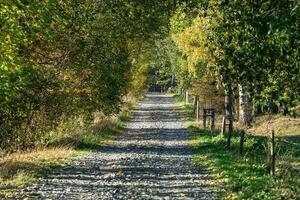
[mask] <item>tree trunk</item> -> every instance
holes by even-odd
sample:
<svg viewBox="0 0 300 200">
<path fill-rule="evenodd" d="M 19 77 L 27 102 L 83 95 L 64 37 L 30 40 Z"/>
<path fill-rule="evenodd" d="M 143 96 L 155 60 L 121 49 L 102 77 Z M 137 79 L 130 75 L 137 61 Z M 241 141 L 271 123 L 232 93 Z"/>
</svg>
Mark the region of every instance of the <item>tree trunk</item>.
<svg viewBox="0 0 300 200">
<path fill-rule="evenodd" d="M 254 88 L 254 91 L 252 99 L 252 119 L 253 119 L 258 115 L 261 113 L 261 112 L 258 106 L 257 105 L 255 97 L 256 93 L 257 95 L 257 90 L 258 89 Z"/>
<path fill-rule="evenodd" d="M 257 116 L 259 111 L 255 101 L 255 99 L 253 99 L 252 102 L 252 118 L 256 117 Z"/>
<path fill-rule="evenodd" d="M 199 115 L 200 107 L 199 109 L 200 104 L 199 106 L 200 103 L 199 100 L 199 96 L 197 96 L 198 98 L 197 97 L 196 108 L 196 121 L 199 122 Z"/>
<path fill-rule="evenodd" d="M 275 133 L 273 129 L 271 133 L 270 144 L 270 153 L 269 157 L 270 169 L 270 173 L 273 177 L 275 174 L 275 152 L 276 154 L 275 149 Z"/>
<path fill-rule="evenodd" d="M 222 119 L 221 135 L 224 136 L 225 135 L 226 127 L 226 120 L 224 116 Z"/>
<path fill-rule="evenodd" d="M 250 126 L 249 106 L 249 97 L 248 93 L 244 91 L 243 86 L 239 84 L 239 123 L 240 123 L 244 126 Z"/>
<path fill-rule="evenodd" d="M 197 96 L 194 97 L 193 108 L 193 113 L 196 114 L 197 104 L 197 99 L 198 101 Z"/>
<path fill-rule="evenodd" d="M 227 144 L 227 148 L 230 148 L 231 142 L 231 137 L 233 130 L 233 101 L 232 103 L 233 94 L 231 85 L 230 85 L 226 87 L 225 92 L 225 117 L 228 122 L 228 133 Z"/>
<path fill-rule="evenodd" d="M 186 91 L 186 102 L 188 105 L 189 101 L 189 93 L 190 92 Z"/>
<path fill-rule="evenodd" d="M 175 85 L 175 77 L 176 76 L 172 75 L 171 82 L 171 86 L 174 87 Z"/>
<path fill-rule="evenodd" d="M 225 115 L 227 122 L 228 120 L 228 124 L 229 130 L 227 131 L 232 132 L 233 130 L 233 106 L 232 97 L 233 99 L 232 94 L 232 89 L 230 85 L 229 88 L 225 90 Z"/>
</svg>

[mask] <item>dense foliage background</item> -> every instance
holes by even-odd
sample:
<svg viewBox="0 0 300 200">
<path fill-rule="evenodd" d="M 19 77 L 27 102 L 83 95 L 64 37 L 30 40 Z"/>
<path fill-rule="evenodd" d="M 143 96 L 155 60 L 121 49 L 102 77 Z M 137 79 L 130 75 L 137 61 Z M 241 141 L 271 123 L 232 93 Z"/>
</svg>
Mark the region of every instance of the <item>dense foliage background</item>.
<svg viewBox="0 0 300 200">
<path fill-rule="evenodd" d="M 93 113 L 100 112 L 109 115 L 119 112 L 123 97 L 130 91 L 137 94 L 144 89 L 145 74 L 147 70 L 143 68 L 141 53 L 142 46 L 153 38 L 161 32 L 160 27 L 165 20 L 164 16 L 168 13 L 168 4 L 162 1 L 155 5 L 149 2 L 131 1 L 114 1 L 72 0 L 63 1 L 55 0 L 33 1 L 19 0 L 17 1 L 1 1 L 0 6 L 0 132 L 0 147 L 13 150 L 33 147 L 45 134 L 71 118 L 80 118 L 87 122 L 92 120 Z"/>
<path fill-rule="evenodd" d="M 130 116 L 130 103 L 134 102 L 148 89 L 152 91 L 180 93 L 186 102 L 194 97 L 194 112 L 199 117 L 199 111 L 205 108 L 216 108 L 216 127 L 222 124 L 229 127 L 226 134 L 197 129 L 192 130 L 197 162 L 208 167 L 214 176 L 225 185 L 224 199 L 296 199 L 299 195 L 299 175 L 300 57 L 300 0 L 128 0 L 0 0 L 0 156 L 2 160 L 0 181 L 2 185 L 15 185 L 33 181 L 24 172 L 28 171 L 35 176 L 66 157 L 72 158 L 69 147 L 97 147 L 121 125 L 124 109 Z M 266 161 L 269 147 L 265 136 L 270 133 L 269 126 L 276 131 L 276 137 L 282 144 L 276 146 L 276 174 L 275 178 L 268 175 Z M 36 150 L 40 147 L 46 151 L 35 154 L 28 153 L 26 159 L 19 161 L 24 150 Z M 238 152 L 238 148 L 242 143 L 246 147 L 244 154 Z M 240 142 L 240 135 L 246 132 L 245 143 Z M 65 150 L 54 149 L 63 146 Z M 236 127 L 244 130 L 239 132 Z"/>
<path fill-rule="evenodd" d="M 205 1 L 195 0 L 178 4 L 170 19 L 170 27 L 169 36 L 163 40 L 163 47 L 166 56 L 161 56 L 161 59 L 165 59 L 165 66 L 171 62 L 171 66 L 168 72 L 175 75 L 179 88 L 192 91 L 196 95 L 208 96 L 200 89 L 210 85 L 214 87 L 222 93 L 228 95 L 233 100 L 239 101 L 239 112 L 240 120 L 244 125 L 248 125 L 255 114 L 265 112 L 289 114 L 295 116 L 295 112 L 291 109 L 299 104 L 300 95 L 299 39 L 299 22 L 300 16 L 299 1 L 268 1 L 223 1 L 215 0 Z M 219 99 L 224 98 L 219 95 Z"/>
<path fill-rule="evenodd" d="M 193 90 L 196 94 L 209 88 L 219 95 L 226 94 L 231 97 L 239 96 L 241 103 L 240 120 L 246 125 L 250 123 L 249 104 L 256 111 L 282 112 L 286 114 L 294 114 L 291 108 L 299 104 L 300 93 L 299 60 L 299 2 L 290 0 L 238 1 L 215 0 L 205 1 L 200 0 L 180 1 L 144 1 L 132 0 L 120 1 L 68 0 L 64 1 L 54 0 L 33 1 L 17 0 L 15 1 L 1 1 L 0 7 L 0 147 L 7 149 L 24 149 L 35 146 L 36 142 L 42 139 L 44 135 L 66 121 L 76 118 L 86 122 L 92 121 L 95 112 L 100 112 L 109 115 L 118 113 L 122 105 L 122 98 L 129 93 L 137 95 L 149 84 L 157 84 L 165 89 L 177 85 L 180 90 Z"/>
</svg>

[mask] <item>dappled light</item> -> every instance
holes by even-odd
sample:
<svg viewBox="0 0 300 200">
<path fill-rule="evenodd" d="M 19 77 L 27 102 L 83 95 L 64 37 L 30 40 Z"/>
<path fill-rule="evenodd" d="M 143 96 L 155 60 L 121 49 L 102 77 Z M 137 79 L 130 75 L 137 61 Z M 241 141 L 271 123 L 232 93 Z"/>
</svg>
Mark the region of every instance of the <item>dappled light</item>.
<svg viewBox="0 0 300 200">
<path fill-rule="evenodd" d="M 181 120 L 180 112 L 173 110 L 177 108 L 174 104 L 173 98 L 164 95 L 152 94 L 147 94 L 145 100 L 141 101 L 133 113 L 132 119 L 128 121 L 123 134 L 102 147 L 96 150 L 93 154 L 74 160 L 70 166 L 54 170 L 46 176 L 46 181 L 36 186 L 21 191 L 17 197 L 35 197 L 42 198 L 47 197 L 59 199 L 63 196 L 66 198 L 83 198 L 87 199 L 98 198 L 112 198 L 117 199 L 140 198 L 147 199 L 168 197 L 189 199 L 193 198 L 200 199 L 215 199 L 218 195 L 214 192 L 213 188 L 219 188 L 211 182 L 212 178 L 206 169 L 199 168 L 191 164 L 192 154 L 189 145 L 189 138 L 186 127 Z"/>
<path fill-rule="evenodd" d="M 300 7 L 299 0 L 266 0 L 260 1 L 234 0 L 21 0 L 0 0 L 0 199 L 223 199 L 227 200 L 252 199 L 272 200 L 300 199 L 300 77 L 299 52 L 300 30 L 299 26 Z"/>
</svg>

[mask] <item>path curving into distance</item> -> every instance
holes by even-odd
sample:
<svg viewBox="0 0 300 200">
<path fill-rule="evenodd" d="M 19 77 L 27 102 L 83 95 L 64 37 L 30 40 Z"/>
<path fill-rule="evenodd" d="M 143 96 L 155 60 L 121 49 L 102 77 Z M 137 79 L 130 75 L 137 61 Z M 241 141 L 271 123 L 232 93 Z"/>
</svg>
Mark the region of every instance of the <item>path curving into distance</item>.
<svg viewBox="0 0 300 200">
<path fill-rule="evenodd" d="M 192 164 L 192 153 L 188 144 L 189 140 L 185 125 L 180 116 L 181 109 L 173 104 L 173 97 L 152 93 L 148 93 L 145 100 L 141 101 L 135 110 L 131 119 L 128 123 L 123 135 L 121 135 L 104 147 L 99 149 L 90 155 L 80 157 L 74 160 L 69 166 L 52 171 L 42 182 L 34 186 L 21 190 L 16 198 L 22 199 L 26 198 L 31 199 L 140 199 L 217 199 L 217 195 L 208 188 L 207 183 L 210 178 L 209 174 L 206 170 Z"/>
</svg>

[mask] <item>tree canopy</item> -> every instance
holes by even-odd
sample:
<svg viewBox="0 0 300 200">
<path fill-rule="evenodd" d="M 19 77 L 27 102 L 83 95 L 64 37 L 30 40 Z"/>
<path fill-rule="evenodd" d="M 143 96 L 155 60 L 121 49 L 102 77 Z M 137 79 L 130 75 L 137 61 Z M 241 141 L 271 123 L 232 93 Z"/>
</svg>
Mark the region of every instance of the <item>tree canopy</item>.
<svg viewBox="0 0 300 200">
<path fill-rule="evenodd" d="M 151 74 L 157 74 L 155 81 L 158 85 L 172 85 L 170 79 L 175 80 L 179 88 L 188 89 L 195 83 L 208 82 L 226 90 L 239 88 L 259 106 L 264 109 L 274 108 L 281 109 L 286 113 L 290 113 L 289 108 L 299 104 L 300 82 L 299 71 L 299 2 L 287 0 L 282 1 L 270 0 L 258 1 L 196 0 L 182 1 L 96 0 L 68 0 L 64 1 L 54 0 L 19 0 L 11 1 L 7 0 L 0 3 L 0 147 L 25 148 L 32 146 L 44 133 L 53 129 L 66 119 L 81 115 L 88 119 L 95 112 L 101 112 L 108 115 L 118 113 L 122 105 L 122 97 L 130 92 L 140 94 L 151 82 Z"/>
</svg>

